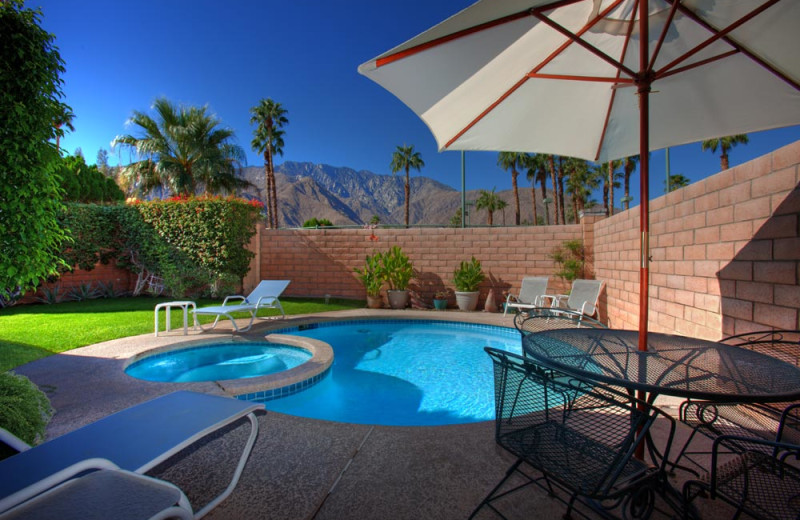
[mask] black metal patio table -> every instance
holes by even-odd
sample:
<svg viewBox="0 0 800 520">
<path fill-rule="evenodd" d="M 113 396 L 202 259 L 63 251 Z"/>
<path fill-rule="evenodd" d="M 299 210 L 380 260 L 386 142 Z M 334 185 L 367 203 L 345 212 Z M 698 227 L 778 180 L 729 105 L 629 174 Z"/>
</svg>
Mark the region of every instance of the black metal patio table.
<svg viewBox="0 0 800 520">
<path fill-rule="evenodd" d="M 800 367 L 758 352 L 716 342 L 673 335 L 653 333 L 648 335 L 648 351 L 638 351 L 638 332 L 633 330 L 597 329 L 556 329 L 531 334 L 523 338 L 523 352 L 541 365 L 584 379 L 593 380 L 629 390 L 647 392 L 649 402 L 661 394 L 687 398 L 734 402 L 773 402 L 800 400 Z"/>
</svg>

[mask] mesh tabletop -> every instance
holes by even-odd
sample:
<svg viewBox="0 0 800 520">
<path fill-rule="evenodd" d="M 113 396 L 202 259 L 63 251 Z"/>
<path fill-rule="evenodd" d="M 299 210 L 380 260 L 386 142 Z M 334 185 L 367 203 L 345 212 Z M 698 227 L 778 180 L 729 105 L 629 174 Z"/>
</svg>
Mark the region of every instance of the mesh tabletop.
<svg viewBox="0 0 800 520">
<path fill-rule="evenodd" d="M 719 401 L 743 401 L 764 402 L 800 400 L 800 367 L 758 352 L 715 342 L 679 336 L 652 333 L 648 335 L 648 348 L 647 352 L 638 350 L 638 331 L 606 329 L 564 329 L 539 332 L 523 337 L 523 347 L 525 354 L 545 366 L 581 377 L 633 390 L 641 390 L 651 393 L 699 399 L 713 399 Z"/>
</svg>

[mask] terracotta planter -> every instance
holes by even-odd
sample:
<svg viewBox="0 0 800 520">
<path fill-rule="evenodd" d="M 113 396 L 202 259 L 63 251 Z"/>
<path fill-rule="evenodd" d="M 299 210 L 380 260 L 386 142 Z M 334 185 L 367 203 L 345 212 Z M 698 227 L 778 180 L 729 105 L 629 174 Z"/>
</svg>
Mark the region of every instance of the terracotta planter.
<svg viewBox="0 0 800 520">
<path fill-rule="evenodd" d="M 387 294 L 389 305 L 392 309 L 401 309 L 405 308 L 408 304 L 409 300 L 409 294 L 407 290 L 388 290 Z"/>
<path fill-rule="evenodd" d="M 383 307 L 383 301 L 381 296 L 373 296 L 367 295 L 367 307 L 371 309 L 379 309 Z"/>
<path fill-rule="evenodd" d="M 479 294 L 479 291 L 471 292 L 465 292 L 455 291 L 456 298 L 456 302 L 460 310 L 465 311 L 474 311 L 477 306 Z"/>
</svg>

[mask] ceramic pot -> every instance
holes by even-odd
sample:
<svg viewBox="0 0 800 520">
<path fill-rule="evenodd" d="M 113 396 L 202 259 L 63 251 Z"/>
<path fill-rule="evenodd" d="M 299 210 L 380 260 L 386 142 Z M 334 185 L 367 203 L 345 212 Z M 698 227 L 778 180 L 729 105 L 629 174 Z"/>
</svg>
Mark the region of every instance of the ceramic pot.
<svg viewBox="0 0 800 520">
<path fill-rule="evenodd" d="M 433 301 L 434 307 L 435 309 L 440 310 L 446 310 L 448 302 L 448 300 L 444 299 L 434 299 Z"/>
<path fill-rule="evenodd" d="M 479 294 L 479 291 L 471 292 L 465 292 L 455 291 L 456 298 L 456 302 L 460 310 L 465 311 L 474 311 L 477 306 Z"/>
<path fill-rule="evenodd" d="M 388 290 L 387 294 L 389 305 L 392 309 L 401 309 L 405 308 L 408 304 L 409 298 L 409 294 L 407 290 Z"/>
<path fill-rule="evenodd" d="M 379 309 L 383 307 L 383 301 L 381 296 L 373 296 L 367 295 L 367 307 L 371 309 Z"/>
</svg>

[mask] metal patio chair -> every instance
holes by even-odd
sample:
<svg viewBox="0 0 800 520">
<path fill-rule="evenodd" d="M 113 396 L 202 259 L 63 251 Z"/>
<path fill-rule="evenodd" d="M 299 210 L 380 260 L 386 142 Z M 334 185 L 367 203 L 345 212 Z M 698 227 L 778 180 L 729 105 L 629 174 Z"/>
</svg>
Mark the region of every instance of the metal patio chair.
<svg viewBox="0 0 800 520">
<path fill-rule="evenodd" d="M 685 503 L 690 504 L 701 496 L 706 496 L 712 500 L 721 500 L 736 508 L 732 519 L 737 519 L 744 513 L 756 519 L 771 520 L 800 520 L 800 445 L 766 440 L 759 438 L 723 435 L 716 438 L 713 444 L 710 470 L 699 479 L 686 481 L 683 490 Z M 731 459 L 730 452 L 737 454 Z"/>
<path fill-rule="evenodd" d="M 527 311 L 533 308 L 543 307 L 543 297 L 546 295 L 549 278 L 548 276 L 539 277 L 527 276 L 522 279 L 520 291 L 517 296 L 510 294 L 507 297 L 504 308 L 504 317 L 510 309 L 514 309 L 517 314 L 521 311 Z"/>
<path fill-rule="evenodd" d="M 782 431 L 782 441 L 800 444 L 800 403 L 781 402 L 760 404 L 728 402 L 719 402 L 704 400 L 685 400 L 679 407 L 679 420 L 693 429 L 673 463 L 677 466 L 683 457 L 697 467 L 703 469 L 705 465 L 697 459 L 698 455 L 708 455 L 709 451 L 696 448 L 693 444 L 698 433 L 712 440 L 722 435 L 760 438 L 769 441 L 775 441 L 778 430 Z M 748 333 L 724 338 L 721 342 L 769 355 L 791 364 L 800 366 L 800 331 L 786 330 L 777 330 Z"/>
<path fill-rule="evenodd" d="M 505 518 L 494 502 L 533 483 L 567 505 L 566 518 L 579 502 L 606 516 L 622 513 L 631 518 L 647 518 L 654 509 L 656 493 L 664 482 L 664 461 L 655 466 L 635 457 L 638 448 L 643 445 L 656 418 L 661 418 L 669 424 L 668 434 L 662 449 L 668 452 L 675 429 L 675 420 L 650 404 L 604 386 L 586 382 L 540 366 L 521 356 L 485 347 L 494 364 L 496 420 L 495 438 L 498 444 L 517 458 L 504 477 L 471 514 L 473 518 L 484 506 Z M 507 481 L 516 474 L 526 479 L 524 484 L 508 489 Z M 528 467 L 535 469 L 541 476 L 529 475 Z"/>
</svg>

